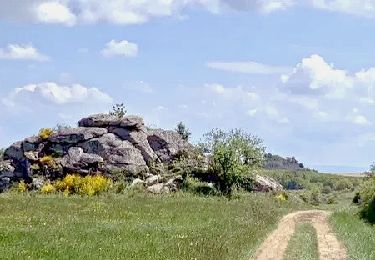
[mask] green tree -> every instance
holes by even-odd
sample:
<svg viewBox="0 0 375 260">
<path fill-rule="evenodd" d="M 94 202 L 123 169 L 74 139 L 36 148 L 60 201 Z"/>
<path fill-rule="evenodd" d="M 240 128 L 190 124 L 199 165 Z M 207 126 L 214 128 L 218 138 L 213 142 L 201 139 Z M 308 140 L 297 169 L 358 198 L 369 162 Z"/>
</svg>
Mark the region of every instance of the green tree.
<svg viewBox="0 0 375 260">
<path fill-rule="evenodd" d="M 216 173 L 219 179 L 219 183 L 218 183 L 220 191 L 225 195 L 229 197 L 232 195 L 234 186 L 238 181 L 239 177 L 243 174 L 251 170 L 262 166 L 263 162 L 265 148 L 263 145 L 263 141 L 257 137 L 238 129 L 233 130 L 226 132 L 216 129 L 205 135 L 205 141 L 203 144 L 204 151 L 210 153 L 212 157 L 211 166 L 212 171 Z"/>
<path fill-rule="evenodd" d="M 5 150 L 1 148 L 0 149 L 0 161 L 4 160 L 3 159 Z"/>
<path fill-rule="evenodd" d="M 183 140 L 188 141 L 189 141 L 189 137 L 191 136 L 191 132 L 189 132 L 189 129 L 181 122 L 179 122 L 176 129 L 174 130 L 177 131 L 179 133 Z"/>
<path fill-rule="evenodd" d="M 119 103 L 121 104 L 115 104 L 109 114 L 112 115 L 116 116 L 121 119 L 122 118 L 126 115 L 127 111 L 125 108 L 125 107 L 124 103 Z"/>
</svg>

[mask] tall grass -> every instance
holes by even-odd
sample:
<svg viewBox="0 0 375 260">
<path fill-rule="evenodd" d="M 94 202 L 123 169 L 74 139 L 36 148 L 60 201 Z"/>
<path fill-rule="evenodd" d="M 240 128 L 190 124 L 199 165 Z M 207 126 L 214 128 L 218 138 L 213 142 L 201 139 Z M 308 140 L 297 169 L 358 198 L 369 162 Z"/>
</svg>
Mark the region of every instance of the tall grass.
<svg viewBox="0 0 375 260">
<path fill-rule="evenodd" d="M 201 197 L 188 194 L 179 194 L 164 196 L 149 196 L 144 194 L 122 195 L 110 195 L 86 198 L 77 196 L 67 197 L 60 195 L 29 195 L 8 193 L 0 195 L 0 258 L 23 259 L 99 259 L 249 259 L 266 236 L 277 224 L 280 217 L 290 211 L 300 207 L 292 202 L 281 202 L 268 194 L 250 194 L 231 200 L 219 197 Z"/>
</svg>

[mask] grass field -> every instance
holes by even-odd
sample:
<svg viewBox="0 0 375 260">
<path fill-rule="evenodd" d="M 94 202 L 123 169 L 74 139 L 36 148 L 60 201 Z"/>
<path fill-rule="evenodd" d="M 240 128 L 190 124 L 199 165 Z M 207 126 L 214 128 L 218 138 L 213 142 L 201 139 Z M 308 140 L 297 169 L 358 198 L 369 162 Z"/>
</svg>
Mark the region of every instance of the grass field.
<svg viewBox="0 0 375 260">
<path fill-rule="evenodd" d="M 358 215 L 358 210 L 354 207 L 347 207 L 339 210 L 334 213 L 331 218 L 331 223 L 335 232 L 336 232 L 339 238 L 344 244 L 348 251 L 348 255 L 350 260 L 356 260 L 375 259 L 375 226 L 369 224 L 360 219 Z"/>
<path fill-rule="evenodd" d="M 318 244 L 316 232 L 313 226 L 309 223 L 300 223 L 296 228 L 296 230 L 290 241 L 286 252 L 284 256 L 285 260 L 301 260 L 299 259 L 308 260 L 319 260 L 318 249 Z"/>
<path fill-rule="evenodd" d="M 195 196 L 188 194 L 176 194 L 163 197 L 154 197 L 140 194 L 131 196 L 121 195 L 109 195 L 91 198 L 35 195 L 37 196 L 9 193 L 0 195 L 0 259 L 92 259 L 93 255 L 97 259 L 249 259 L 266 236 L 276 225 L 281 216 L 301 206 L 292 202 L 280 202 L 271 196 L 264 194 L 249 194 L 229 201 L 225 198 L 213 197 L 208 198 Z"/>
</svg>

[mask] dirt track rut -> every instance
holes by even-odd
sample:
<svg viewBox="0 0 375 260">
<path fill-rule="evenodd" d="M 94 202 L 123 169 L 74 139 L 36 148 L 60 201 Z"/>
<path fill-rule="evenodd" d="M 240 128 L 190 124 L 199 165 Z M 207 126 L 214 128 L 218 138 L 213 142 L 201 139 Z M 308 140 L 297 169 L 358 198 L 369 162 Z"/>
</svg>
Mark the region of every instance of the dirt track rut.
<svg viewBox="0 0 375 260">
<path fill-rule="evenodd" d="M 309 211 L 301 211 L 289 214 L 282 218 L 276 230 L 268 236 L 256 253 L 255 260 L 283 260 L 285 251 L 286 251 L 290 239 L 295 232 L 296 224 L 303 222 L 310 222 L 316 230 L 317 234 L 319 254 L 320 260 L 343 260 L 347 259 L 346 250 L 336 237 L 329 227 L 328 218 L 330 213 L 325 211 L 315 210 Z"/>
</svg>

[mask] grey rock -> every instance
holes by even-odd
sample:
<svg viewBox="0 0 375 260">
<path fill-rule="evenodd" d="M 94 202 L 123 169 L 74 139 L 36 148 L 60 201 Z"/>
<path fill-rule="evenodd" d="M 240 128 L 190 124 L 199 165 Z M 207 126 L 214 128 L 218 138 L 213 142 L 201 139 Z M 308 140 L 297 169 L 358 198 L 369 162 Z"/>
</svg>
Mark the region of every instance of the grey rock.
<svg viewBox="0 0 375 260">
<path fill-rule="evenodd" d="M 255 190 L 258 191 L 262 192 L 277 191 L 281 191 L 283 190 L 283 186 L 275 180 L 273 178 L 257 175 L 255 177 Z"/>
<path fill-rule="evenodd" d="M 107 129 L 101 128 L 88 128 L 81 127 L 77 128 L 65 128 L 60 130 L 55 134 L 52 135 L 49 139 L 50 142 L 55 143 L 62 144 L 60 143 L 67 144 L 77 144 L 88 140 L 93 138 L 97 138 L 102 136 L 108 132 Z"/>
<path fill-rule="evenodd" d="M 140 151 L 133 146 L 129 141 L 122 140 L 112 133 L 104 134 L 101 138 L 95 138 L 88 141 L 80 145 L 86 153 L 98 154 L 105 160 L 106 168 L 110 170 L 118 168 L 123 168 L 133 173 L 137 173 L 144 170 L 148 169 L 145 161 Z"/>
<path fill-rule="evenodd" d="M 169 193 L 170 191 L 170 189 L 162 183 L 158 183 L 148 187 L 147 190 L 149 192 L 154 194 L 158 194 Z"/>
<path fill-rule="evenodd" d="M 30 152 L 25 152 L 24 155 L 28 160 L 33 161 L 38 161 L 39 158 L 38 153 L 39 152 L 28 151 Z"/>
<path fill-rule="evenodd" d="M 65 170 L 78 172 L 82 172 L 86 173 L 91 168 L 98 168 L 100 164 L 104 162 L 103 158 L 96 154 L 84 153 L 82 148 L 77 147 L 74 147 L 70 148 L 67 155 L 63 157 L 62 161 L 61 159 L 61 164 Z"/>
<path fill-rule="evenodd" d="M 3 161 L 0 161 L 0 174 L 3 173 L 13 173 L 15 170 L 16 169 L 12 166 L 11 161 L 7 160 Z"/>
<path fill-rule="evenodd" d="M 9 159 L 19 161 L 23 160 L 25 158 L 24 155 L 22 144 L 24 142 L 20 141 L 13 144 L 11 146 L 5 150 L 4 155 L 4 159 Z"/>
<path fill-rule="evenodd" d="M 144 129 L 136 131 L 130 131 L 129 129 L 123 128 L 114 127 L 110 127 L 108 131 L 115 134 L 123 140 L 126 140 L 132 143 L 136 148 L 140 150 L 143 156 L 144 160 L 148 163 L 154 162 L 154 161 L 158 159 L 158 158 L 157 154 L 153 151 L 148 142 L 147 138 L 147 134 Z"/>
<path fill-rule="evenodd" d="M 40 177 L 34 177 L 32 180 L 32 185 L 34 189 L 40 190 L 42 188 L 46 181 L 44 178 Z"/>
<path fill-rule="evenodd" d="M 178 153 L 189 146 L 187 142 L 182 139 L 180 135 L 176 131 L 172 131 L 157 129 L 152 129 L 148 131 L 148 142 L 153 150 L 158 156 L 162 162 L 171 162 L 175 157 Z"/>
<path fill-rule="evenodd" d="M 146 185 L 149 186 L 153 185 L 158 183 L 161 178 L 161 176 L 159 175 L 153 175 L 149 177 L 145 180 Z"/>
<path fill-rule="evenodd" d="M 138 178 L 137 178 L 133 180 L 130 186 L 131 187 L 137 186 L 140 185 L 144 185 L 145 182 L 142 180 Z"/>
<path fill-rule="evenodd" d="M 24 140 L 22 145 L 23 147 L 24 152 L 36 151 L 37 150 L 39 146 L 42 142 L 41 138 L 40 138 L 37 136 L 33 136 L 28 138 L 27 138 Z"/>
<path fill-rule="evenodd" d="M 97 114 L 81 119 L 78 123 L 80 127 L 99 127 L 104 128 L 113 126 L 116 127 L 120 127 L 135 130 L 139 130 L 144 128 L 144 123 L 142 118 L 141 117 L 133 116 L 127 116 L 123 118 L 118 118 L 118 117 L 114 115 L 104 114 Z"/>
</svg>

